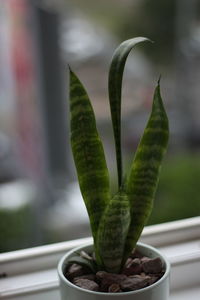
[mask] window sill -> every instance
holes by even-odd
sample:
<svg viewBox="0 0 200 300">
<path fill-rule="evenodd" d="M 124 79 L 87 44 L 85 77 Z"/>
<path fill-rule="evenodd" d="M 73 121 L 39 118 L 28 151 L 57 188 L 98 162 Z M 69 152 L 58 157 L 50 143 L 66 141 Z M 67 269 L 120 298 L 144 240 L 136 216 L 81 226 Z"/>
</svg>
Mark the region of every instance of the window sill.
<svg viewBox="0 0 200 300">
<path fill-rule="evenodd" d="M 56 270 L 57 263 L 60 258 L 65 252 L 74 247 L 92 240 L 90 238 L 81 239 L 62 243 L 5 253 L 0 255 L 0 273 L 6 278 L 0 278 L 0 299 L 24 300 L 44 299 L 52 300 L 59 299 L 58 280 Z M 190 299 L 197 300 L 200 296 L 200 241 L 199 237 L 200 227 L 200 217 L 189 219 L 151 226 L 146 227 L 142 235 L 141 241 L 157 247 L 166 255 L 171 263 L 171 287 L 170 300 L 180 300 Z"/>
</svg>

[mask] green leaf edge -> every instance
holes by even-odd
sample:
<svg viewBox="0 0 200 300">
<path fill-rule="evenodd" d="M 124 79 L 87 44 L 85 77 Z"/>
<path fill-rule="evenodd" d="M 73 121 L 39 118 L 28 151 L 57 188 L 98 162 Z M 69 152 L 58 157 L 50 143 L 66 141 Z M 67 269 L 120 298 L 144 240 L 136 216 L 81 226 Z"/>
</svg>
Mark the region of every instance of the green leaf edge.
<svg viewBox="0 0 200 300">
<path fill-rule="evenodd" d="M 83 85 L 74 72 L 70 68 L 70 114 L 71 118 L 70 122 L 71 132 L 71 146 L 78 177 L 80 189 L 88 212 L 94 243 L 96 246 L 96 238 L 100 221 L 103 213 L 110 199 L 109 175 L 104 152 L 103 146 L 96 127 L 96 122 L 94 112 L 88 95 Z M 95 250 L 97 259 L 100 262 L 98 258 L 98 251 L 95 245 Z"/>
<path fill-rule="evenodd" d="M 127 58 L 129 54 L 133 47 L 142 42 L 148 41 L 152 42 L 148 38 L 142 37 L 137 37 L 125 41 L 118 46 L 115 51 L 112 58 L 109 70 L 108 85 L 109 99 L 111 114 L 112 123 L 114 135 L 116 155 L 117 166 L 118 180 L 118 185 L 120 189 L 122 183 L 123 177 L 123 165 L 122 161 L 121 138 L 121 102 L 122 82 L 124 69 Z"/>
<path fill-rule="evenodd" d="M 124 250 L 124 259 L 125 261 L 129 254 L 135 246 L 149 217 L 152 210 L 155 193 L 157 189 L 162 162 L 167 148 L 169 137 L 169 122 L 163 103 L 160 92 L 160 77 L 156 88 L 155 88 L 151 113 L 138 146 L 128 175 L 124 184 L 124 189 L 129 198 L 131 210 L 131 222 Z M 151 138 L 151 134 L 156 136 L 156 132 L 158 132 L 157 138 L 157 142 Z M 153 126 L 159 123 L 159 127 Z M 137 195 L 138 191 L 141 194 Z M 144 157 L 148 157 L 148 159 Z"/>
</svg>

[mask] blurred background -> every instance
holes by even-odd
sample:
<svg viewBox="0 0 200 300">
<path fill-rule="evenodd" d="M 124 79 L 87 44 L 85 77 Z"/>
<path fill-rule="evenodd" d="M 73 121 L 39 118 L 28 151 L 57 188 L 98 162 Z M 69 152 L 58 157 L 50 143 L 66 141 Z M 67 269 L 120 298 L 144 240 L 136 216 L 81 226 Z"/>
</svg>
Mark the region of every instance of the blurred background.
<svg viewBox="0 0 200 300">
<path fill-rule="evenodd" d="M 135 48 L 128 59 L 124 74 L 122 110 L 122 136 L 124 165 L 129 166 L 150 112 L 154 88 L 161 73 L 161 90 L 170 121 L 170 142 L 163 166 L 153 211 L 148 224 L 154 224 L 196 216 L 200 214 L 200 75 L 200 2 L 196 0 L 120 0 L 116 1 L 68 0 L 0 0 L 0 252 L 4 252 L 19 249 L 88 236 L 90 232 L 87 215 L 79 190 L 69 142 L 68 89 L 68 63 L 78 75 L 86 87 L 95 111 L 98 129 L 103 140 L 108 165 L 110 172 L 112 193 L 116 191 L 116 164 L 114 156 L 114 146 L 107 92 L 107 75 L 113 51 L 122 40 L 138 36 L 146 36 L 155 43 L 144 43 Z"/>
</svg>

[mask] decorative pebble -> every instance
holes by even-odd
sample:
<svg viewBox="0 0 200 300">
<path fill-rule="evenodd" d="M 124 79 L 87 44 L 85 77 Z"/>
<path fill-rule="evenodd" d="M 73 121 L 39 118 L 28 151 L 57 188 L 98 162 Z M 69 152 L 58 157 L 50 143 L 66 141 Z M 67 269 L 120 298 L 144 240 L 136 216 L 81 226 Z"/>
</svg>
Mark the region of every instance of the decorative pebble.
<svg viewBox="0 0 200 300">
<path fill-rule="evenodd" d="M 139 275 L 134 275 L 136 276 L 132 276 L 128 277 L 120 283 L 120 286 L 123 291 L 132 291 L 146 287 L 148 285 L 150 278 L 149 276 L 144 277 Z"/>
<path fill-rule="evenodd" d="M 128 260 L 122 272 L 122 273 L 127 275 L 127 276 L 136 274 L 140 274 L 142 271 L 142 267 L 141 260 L 138 258 L 134 258 L 136 259 L 132 259 Z"/>
<path fill-rule="evenodd" d="M 99 285 L 94 281 L 86 279 L 74 279 L 74 284 L 77 285 L 77 286 L 82 288 L 85 289 L 92 291 L 99 291 Z"/>
<path fill-rule="evenodd" d="M 98 282 L 99 282 L 101 291 L 103 292 L 107 292 L 109 288 L 112 284 L 118 284 L 127 277 L 126 275 L 122 274 L 115 274 L 109 273 L 102 271 L 100 271 L 96 273 L 96 277 Z"/>
<path fill-rule="evenodd" d="M 143 271 L 148 274 L 149 273 L 154 274 L 162 272 L 163 266 L 161 259 L 158 257 L 153 259 L 149 259 L 147 260 L 142 262 Z"/>
<path fill-rule="evenodd" d="M 74 278 L 79 276 L 84 275 L 84 268 L 82 266 L 75 263 L 73 264 L 71 264 L 67 270 L 66 276 L 71 280 Z"/>
<path fill-rule="evenodd" d="M 77 279 L 86 279 L 90 280 L 95 281 L 96 277 L 95 274 L 87 274 L 79 276 L 78 276 L 74 278 L 73 282 Z"/>
<path fill-rule="evenodd" d="M 114 283 L 110 285 L 108 289 L 108 292 L 111 293 L 115 293 L 122 292 L 122 291 L 119 284 L 115 283 Z"/>
</svg>

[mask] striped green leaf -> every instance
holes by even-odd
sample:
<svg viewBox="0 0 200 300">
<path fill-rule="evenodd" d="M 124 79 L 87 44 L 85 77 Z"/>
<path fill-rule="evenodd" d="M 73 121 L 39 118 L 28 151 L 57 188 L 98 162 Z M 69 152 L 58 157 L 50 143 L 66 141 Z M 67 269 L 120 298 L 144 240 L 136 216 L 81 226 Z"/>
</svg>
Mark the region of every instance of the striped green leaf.
<svg viewBox="0 0 200 300">
<path fill-rule="evenodd" d="M 150 41 L 146 38 L 142 37 L 139 37 L 131 39 L 125 41 L 118 46 L 113 55 L 109 71 L 108 87 L 109 91 L 109 97 L 111 113 L 113 127 L 115 143 L 116 154 L 117 164 L 118 178 L 118 182 L 119 188 L 122 184 L 123 170 L 122 164 L 121 141 L 121 99 L 122 81 L 124 68 L 127 57 L 133 47 L 139 43 L 146 41 Z"/>
<path fill-rule="evenodd" d="M 97 241 L 98 253 L 101 258 L 101 263 L 104 269 L 108 272 L 115 273 L 119 272 L 122 264 L 125 244 L 129 228 L 130 222 L 130 204 L 127 195 L 121 191 L 116 194 L 108 204 L 100 223 Z"/>
<path fill-rule="evenodd" d="M 168 119 L 165 111 L 160 93 L 160 85 L 159 82 L 155 90 L 152 111 L 148 122 L 136 152 L 126 184 L 126 192 L 129 199 L 131 210 L 131 221 L 125 247 L 124 260 L 130 252 L 135 246 L 140 236 L 144 226 L 151 212 L 154 198 L 158 182 L 160 169 L 163 158 L 168 142 L 169 132 L 168 123 Z"/>
<path fill-rule="evenodd" d="M 100 220 L 110 198 L 109 185 L 109 176 L 102 144 L 97 131 L 94 112 L 87 94 L 82 84 L 74 73 L 70 70 L 70 104 L 71 126 L 71 143 L 73 155 L 77 171 L 78 178 L 81 191 L 88 213 L 90 222 L 95 245 L 96 243 L 96 237 Z"/>
</svg>

